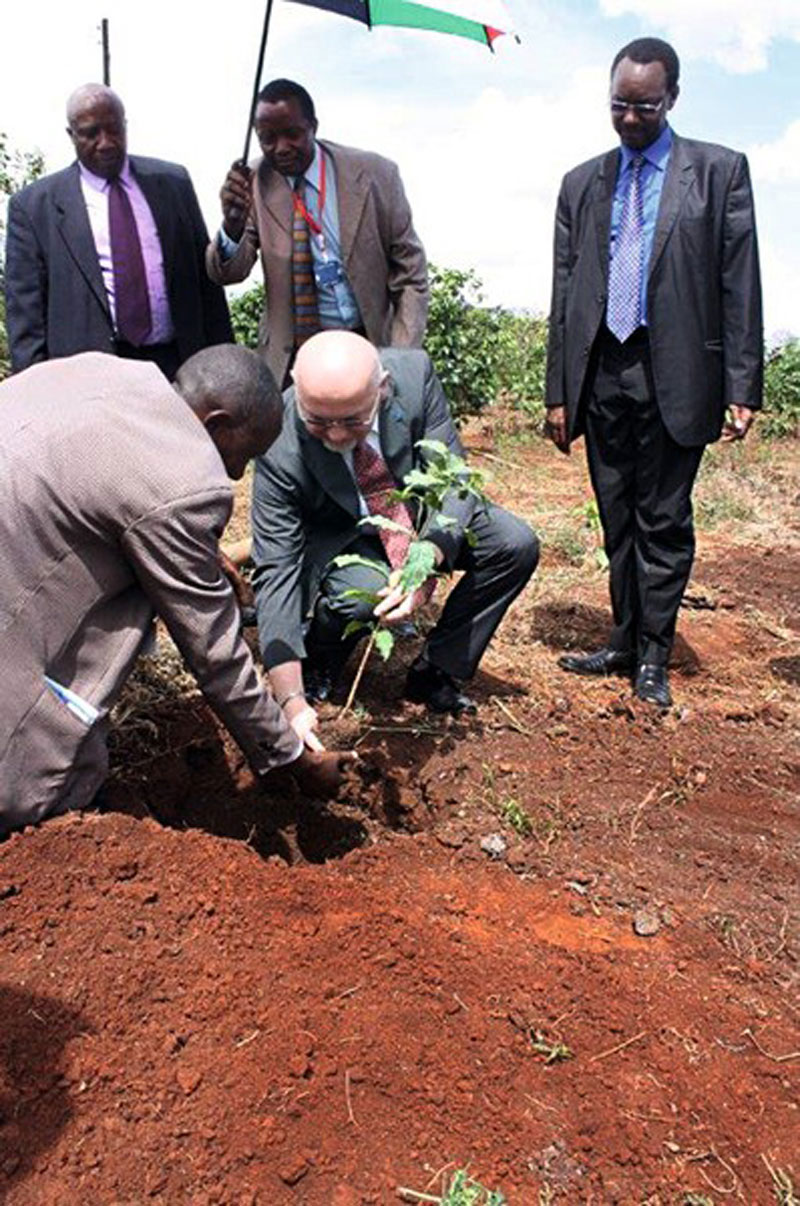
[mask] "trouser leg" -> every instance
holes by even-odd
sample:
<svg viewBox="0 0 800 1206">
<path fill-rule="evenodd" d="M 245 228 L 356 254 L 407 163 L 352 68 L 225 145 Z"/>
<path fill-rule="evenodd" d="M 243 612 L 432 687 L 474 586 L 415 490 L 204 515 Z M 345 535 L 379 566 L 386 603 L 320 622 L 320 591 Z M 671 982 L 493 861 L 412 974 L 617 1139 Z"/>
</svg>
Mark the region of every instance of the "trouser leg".
<svg viewBox="0 0 800 1206">
<path fill-rule="evenodd" d="M 605 341 L 600 350 L 593 388 L 589 397 L 586 414 L 586 443 L 588 464 L 604 537 L 604 545 L 609 564 L 609 586 L 613 618 L 613 625 L 608 644 L 610 648 L 620 651 L 635 651 L 638 637 L 638 598 L 636 584 L 635 543 L 635 446 L 633 414 L 634 401 L 628 391 L 631 385 L 622 348 L 606 347 Z"/>
<path fill-rule="evenodd" d="M 353 649 L 365 632 L 344 636 L 345 629 L 353 621 L 368 623 L 374 619 L 372 603 L 348 594 L 352 590 L 374 593 L 386 585 L 389 568 L 380 539 L 376 537 L 361 537 L 346 549 L 349 554 L 356 554 L 386 566 L 386 573 L 362 564 L 330 567 L 321 581 L 310 627 L 305 640 L 308 660 L 310 664 L 331 670 L 335 675 L 343 666 Z"/>
<path fill-rule="evenodd" d="M 426 642 L 425 655 L 428 661 L 455 678 L 466 680 L 472 677 L 487 646 L 510 604 L 523 589 L 536 568 L 539 552 L 538 540 L 527 524 L 498 506 L 491 504 L 476 511 L 470 526 L 476 541 L 472 547 L 465 541 L 455 569 L 464 571 L 463 576 L 449 595 L 439 621 Z"/>
<path fill-rule="evenodd" d="M 672 644 L 680 601 L 691 570 L 694 550 L 691 492 L 703 451 L 702 447 L 686 448 L 677 445 L 665 428 L 657 404 L 646 340 L 620 346 L 608 338 L 601 342 L 594 384 L 587 408 L 587 453 L 609 560 L 610 588 L 614 623 L 609 641 L 610 648 L 632 650 L 640 660 L 666 665 Z"/>
<path fill-rule="evenodd" d="M 654 402 L 642 408 L 637 430 L 636 519 L 636 565 L 640 622 L 639 641 L 639 659 L 644 662 L 666 665 L 672 646 L 680 603 L 691 572 L 695 546 L 691 495 L 704 447 L 682 448 L 671 439 Z"/>
</svg>

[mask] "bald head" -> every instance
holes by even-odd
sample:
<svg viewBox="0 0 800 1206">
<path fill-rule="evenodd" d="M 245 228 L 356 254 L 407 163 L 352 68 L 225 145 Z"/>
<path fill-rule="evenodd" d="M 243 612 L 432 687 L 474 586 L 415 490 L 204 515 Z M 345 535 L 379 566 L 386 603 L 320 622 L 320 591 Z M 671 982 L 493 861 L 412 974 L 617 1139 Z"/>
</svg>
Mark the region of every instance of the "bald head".
<svg viewBox="0 0 800 1206">
<path fill-rule="evenodd" d="M 174 387 L 204 426 L 215 444 L 230 477 L 236 479 L 242 476 L 249 460 L 267 450 L 280 432 L 283 414 L 282 398 L 270 370 L 256 354 L 241 347 L 226 344 L 203 349 L 184 363 L 176 376 Z"/>
<path fill-rule="evenodd" d="M 73 91 L 67 102 L 67 132 L 74 145 L 77 157 L 87 170 L 104 179 L 111 179 L 118 176 L 124 164 L 127 151 L 126 122 L 124 107 L 119 97 L 108 87 L 93 82 L 81 86 Z"/>
<path fill-rule="evenodd" d="M 71 126 L 77 117 L 88 108 L 92 107 L 99 103 L 114 107 L 124 120 L 125 115 L 124 106 L 120 98 L 110 87 L 97 83 L 87 83 L 76 88 L 68 98 L 66 114 L 68 126 Z"/>
<path fill-rule="evenodd" d="M 349 331 L 326 331 L 318 334 L 303 344 L 298 353 L 293 372 L 299 414 L 310 433 L 320 439 L 330 451 L 350 451 L 365 435 L 373 419 L 388 375 L 383 369 L 376 349 L 364 338 Z"/>
</svg>

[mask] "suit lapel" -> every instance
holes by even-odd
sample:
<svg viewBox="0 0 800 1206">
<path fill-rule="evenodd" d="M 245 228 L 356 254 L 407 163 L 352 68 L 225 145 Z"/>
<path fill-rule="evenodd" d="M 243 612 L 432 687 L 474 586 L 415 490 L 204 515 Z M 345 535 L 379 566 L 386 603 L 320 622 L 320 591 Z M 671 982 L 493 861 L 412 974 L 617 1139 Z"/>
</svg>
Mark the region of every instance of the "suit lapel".
<svg viewBox="0 0 800 1206">
<path fill-rule="evenodd" d="M 675 134 L 663 185 L 647 277 L 651 277 L 667 242 L 694 178 L 694 169 L 686 153 L 681 139 Z"/>
<path fill-rule="evenodd" d="M 369 182 L 360 168 L 348 170 L 347 165 L 343 163 L 339 148 L 327 143 L 322 145 L 333 161 L 335 170 L 341 256 L 343 265 L 349 265 L 357 234 L 369 190 Z M 346 176 L 346 187 L 342 186 Z"/>
<path fill-rule="evenodd" d="M 275 223 L 291 238 L 293 220 L 291 187 L 285 177 L 267 166 L 266 161 L 262 159 L 259 169 L 260 196 L 271 220 Z"/>
<path fill-rule="evenodd" d="M 612 150 L 602 159 L 595 182 L 594 199 L 595 224 L 598 254 L 604 280 L 607 278 L 608 270 L 610 229 L 613 199 L 619 160 L 619 150 Z"/>
<path fill-rule="evenodd" d="M 399 399 L 396 386 L 392 378 L 390 393 L 379 414 L 379 426 L 381 446 L 385 460 L 395 479 L 400 483 L 413 466 L 413 451 L 409 418 Z"/>
<path fill-rule="evenodd" d="M 91 288 L 111 322 L 111 314 L 92 232 L 81 187 L 79 169 L 77 163 L 66 170 L 54 194 L 54 204 L 56 211 L 56 225 L 71 257 Z"/>
</svg>

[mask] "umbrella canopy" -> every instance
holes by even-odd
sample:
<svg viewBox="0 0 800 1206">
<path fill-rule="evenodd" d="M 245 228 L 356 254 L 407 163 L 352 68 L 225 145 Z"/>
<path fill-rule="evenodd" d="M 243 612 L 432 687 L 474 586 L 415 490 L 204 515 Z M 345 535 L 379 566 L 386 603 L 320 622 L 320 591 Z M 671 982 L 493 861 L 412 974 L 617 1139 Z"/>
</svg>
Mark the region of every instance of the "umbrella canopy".
<svg viewBox="0 0 800 1206">
<path fill-rule="evenodd" d="M 491 47 L 495 39 L 503 34 L 512 32 L 510 17 L 501 0 L 440 0 L 434 5 L 418 3 L 413 0 L 291 0 L 351 18 L 370 26 L 389 25 L 431 30 L 473 39 Z"/>
</svg>

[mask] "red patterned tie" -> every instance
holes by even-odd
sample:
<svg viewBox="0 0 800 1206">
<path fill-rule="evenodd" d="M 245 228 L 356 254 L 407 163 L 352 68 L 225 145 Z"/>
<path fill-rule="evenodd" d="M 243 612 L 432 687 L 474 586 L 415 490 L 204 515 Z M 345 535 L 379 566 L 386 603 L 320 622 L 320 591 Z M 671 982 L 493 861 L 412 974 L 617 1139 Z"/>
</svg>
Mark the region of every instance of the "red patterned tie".
<svg viewBox="0 0 800 1206">
<path fill-rule="evenodd" d="M 412 514 L 404 503 L 389 496 L 398 488 L 381 454 L 363 441 L 353 450 L 353 468 L 358 487 L 370 514 L 382 516 L 413 530 Z M 413 537 L 403 533 L 379 529 L 378 534 L 384 546 L 388 561 L 394 570 L 402 565 Z"/>
<path fill-rule="evenodd" d="M 108 196 L 109 214 L 109 228 L 114 280 L 116 321 L 117 331 L 120 338 L 137 347 L 144 343 L 151 331 L 152 320 L 142 248 L 131 204 L 126 191 L 119 179 L 115 178 L 110 183 Z"/>
</svg>

